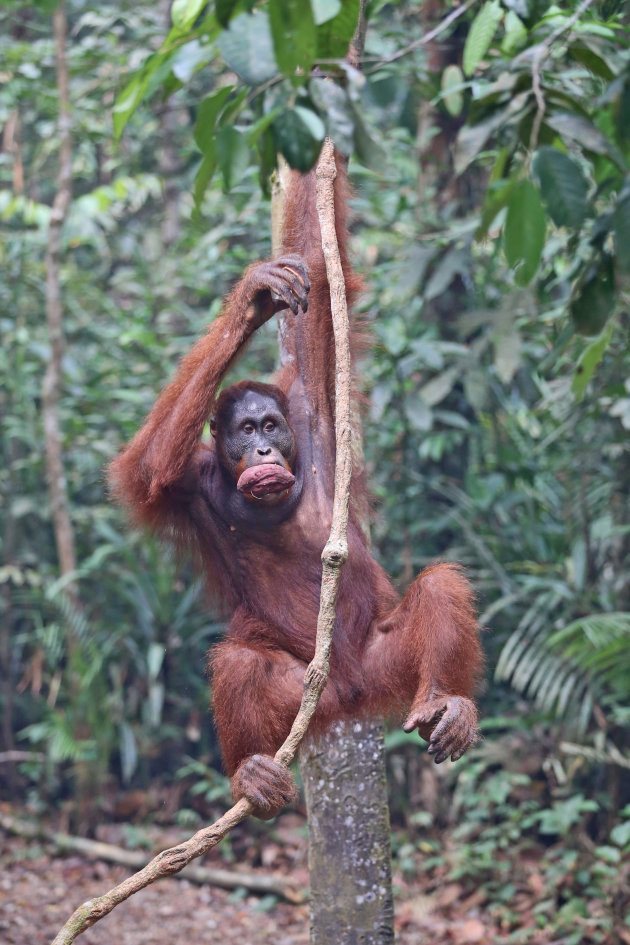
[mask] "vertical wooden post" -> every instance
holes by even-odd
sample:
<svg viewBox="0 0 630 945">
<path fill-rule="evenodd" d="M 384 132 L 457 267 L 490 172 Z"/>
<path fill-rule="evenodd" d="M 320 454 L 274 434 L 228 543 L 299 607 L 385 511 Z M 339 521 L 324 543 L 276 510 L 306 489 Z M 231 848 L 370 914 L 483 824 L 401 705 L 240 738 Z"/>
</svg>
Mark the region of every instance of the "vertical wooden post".
<svg viewBox="0 0 630 945">
<path fill-rule="evenodd" d="M 387 799 L 382 722 L 371 720 L 350 720 L 336 723 L 319 738 L 306 737 L 300 749 L 300 766 L 308 811 L 311 933 L 311 945 L 391 945 L 394 941 L 389 812 Z"/>
</svg>

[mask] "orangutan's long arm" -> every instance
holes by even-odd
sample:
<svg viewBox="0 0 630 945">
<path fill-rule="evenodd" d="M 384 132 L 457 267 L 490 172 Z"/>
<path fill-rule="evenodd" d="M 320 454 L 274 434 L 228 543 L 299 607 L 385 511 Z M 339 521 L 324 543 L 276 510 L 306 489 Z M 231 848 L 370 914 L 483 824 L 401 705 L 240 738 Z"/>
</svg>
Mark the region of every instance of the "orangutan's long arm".
<svg viewBox="0 0 630 945">
<path fill-rule="evenodd" d="M 280 309 L 288 307 L 297 313 L 298 305 L 306 306 L 307 276 L 303 264 L 293 256 L 286 255 L 274 261 L 255 264 L 248 269 L 227 300 L 223 312 L 210 326 L 206 335 L 200 339 L 183 359 L 174 378 L 161 394 L 142 428 L 110 466 L 109 475 L 115 493 L 133 512 L 137 521 L 153 525 L 169 504 L 168 495 L 173 486 L 183 482 L 198 448 L 204 426 L 208 419 L 221 381 L 255 330 Z M 279 302 L 273 299 L 272 292 L 279 297 Z"/>
</svg>

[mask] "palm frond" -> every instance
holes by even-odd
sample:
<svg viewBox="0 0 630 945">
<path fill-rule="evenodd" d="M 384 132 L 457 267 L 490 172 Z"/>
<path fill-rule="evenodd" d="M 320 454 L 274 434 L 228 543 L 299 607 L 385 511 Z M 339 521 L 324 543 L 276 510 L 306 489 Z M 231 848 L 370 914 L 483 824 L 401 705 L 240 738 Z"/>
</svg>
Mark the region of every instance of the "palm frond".
<svg viewBox="0 0 630 945">
<path fill-rule="evenodd" d="M 519 692 L 530 697 L 539 708 L 571 723 L 571 727 L 582 732 L 587 726 L 595 699 L 608 691 L 622 697 L 630 691 L 630 613 L 620 612 L 589 615 L 573 621 L 549 636 L 545 633 L 554 608 L 559 602 L 559 597 L 552 590 L 538 596 L 522 618 L 516 630 L 507 641 L 498 661 L 496 677 L 509 682 Z"/>
</svg>

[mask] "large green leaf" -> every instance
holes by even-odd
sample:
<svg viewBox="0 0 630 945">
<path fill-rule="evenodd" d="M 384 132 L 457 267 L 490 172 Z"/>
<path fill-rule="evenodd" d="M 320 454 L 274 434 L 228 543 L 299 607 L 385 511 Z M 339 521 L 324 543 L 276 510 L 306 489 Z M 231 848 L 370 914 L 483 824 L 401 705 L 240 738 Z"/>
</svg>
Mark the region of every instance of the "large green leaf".
<svg viewBox="0 0 630 945">
<path fill-rule="evenodd" d="M 276 61 L 282 73 L 288 77 L 294 77 L 299 68 L 301 76 L 308 76 L 317 51 L 317 35 L 310 0 L 269 0 L 269 17 Z"/>
<path fill-rule="evenodd" d="M 488 0 L 474 19 L 465 42 L 462 63 L 464 73 L 468 76 L 472 75 L 481 60 L 489 48 L 498 26 L 503 16 L 503 9 L 499 0 Z"/>
<path fill-rule="evenodd" d="M 201 11 L 207 5 L 207 0 L 173 0 L 171 8 L 171 17 L 173 25 L 176 29 L 185 30 L 191 26 Z"/>
<path fill-rule="evenodd" d="M 311 4 L 316 25 L 319 26 L 337 16 L 342 11 L 342 4 L 341 0 L 311 0 Z"/>
<path fill-rule="evenodd" d="M 177 48 L 167 50 L 161 50 L 150 56 L 142 68 L 128 84 L 118 97 L 113 108 L 113 124 L 116 137 L 120 136 L 129 119 L 143 99 L 151 95 L 170 73 L 173 60 L 176 56 Z"/>
<path fill-rule="evenodd" d="M 567 226 L 578 228 L 582 223 L 586 213 L 588 184 L 579 166 L 569 157 L 557 149 L 549 146 L 542 146 L 535 154 L 532 166 L 532 170 L 539 183 L 543 199 L 556 226 Z"/>
<path fill-rule="evenodd" d="M 316 4 L 316 20 L 318 24 L 317 33 L 317 59 L 340 59 L 345 58 L 358 23 L 360 0 L 341 0 L 341 11 L 331 19 L 324 21 L 320 20 L 321 12 L 317 10 L 320 4 Z"/>
<path fill-rule="evenodd" d="M 325 128 L 319 116 L 309 109 L 298 106 L 284 110 L 272 124 L 272 131 L 277 148 L 283 155 L 291 167 L 303 172 L 310 170 L 317 160 L 325 134 Z"/>
<path fill-rule="evenodd" d="M 611 255 L 603 252 L 596 261 L 588 267 L 576 282 L 570 306 L 570 312 L 576 328 L 580 333 L 587 335 L 598 334 L 603 328 L 614 307 L 616 299 L 614 277 L 614 261 Z"/>
<path fill-rule="evenodd" d="M 195 141 L 204 154 L 214 149 L 214 142 L 216 121 L 228 98 L 235 87 L 230 85 L 218 90 L 204 100 L 199 107 L 194 132 Z"/>
<path fill-rule="evenodd" d="M 248 166 L 249 160 L 249 149 L 245 135 L 239 132 L 232 125 L 227 125 L 218 129 L 216 139 L 216 155 L 218 165 L 223 177 L 225 190 L 229 191 L 234 184 L 240 182 Z"/>
<path fill-rule="evenodd" d="M 504 233 L 504 245 L 506 257 L 510 265 L 515 271 L 515 280 L 517 284 L 523 286 L 530 282 L 538 268 L 545 240 L 546 220 L 539 192 L 530 180 L 526 179 L 515 184 L 509 200 Z"/>
<path fill-rule="evenodd" d="M 239 5 L 239 0 L 215 0 L 215 12 L 217 21 L 223 28 L 227 28 L 230 20 L 236 11 Z"/>
<path fill-rule="evenodd" d="M 237 17 L 230 23 L 230 27 L 221 34 L 218 41 L 220 51 L 227 65 L 249 85 L 257 85 L 267 81 L 277 75 L 278 69 L 274 54 L 274 49 L 268 14 L 264 9 L 251 14 L 245 13 Z"/>
</svg>

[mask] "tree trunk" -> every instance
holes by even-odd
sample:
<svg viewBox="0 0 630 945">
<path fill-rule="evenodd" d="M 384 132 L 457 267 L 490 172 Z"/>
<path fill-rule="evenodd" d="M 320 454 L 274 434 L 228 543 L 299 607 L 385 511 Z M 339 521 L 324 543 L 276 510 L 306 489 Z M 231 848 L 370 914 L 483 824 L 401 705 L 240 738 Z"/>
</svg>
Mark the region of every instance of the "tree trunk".
<svg viewBox="0 0 630 945">
<path fill-rule="evenodd" d="M 62 379 L 63 333 L 63 313 L 60 283 L 61 232 L 71 201 L 72 163 L 70 125 L 68 74 L 65 45 L 67 29 L 64 4 L 62 0 L 53 15 L 56 53 L 57 89 L 59 108 L 59 134 L 60 140 L 58 186 L 51 213 L 45 263 L 46 273 L 46 316 L 51 353 L 42 388 L 43 418 L 47 476 L 54 531 L 61 575 L 65 575 L 76 570 L 74 531 L 70 517 L 66 480 L 63 466 L 59 409 Z M 73 598 L 76 592 L 70 586 L 68 590 Z"/>
<path fill-rule="evenodd" d="M 46 317 L 50 349 L 50 357 L 42 387 L 42 407 L 47 478 L 55 539 L 61 576 L 71 575 L 76 569 L 75 533 L 72 522 L 64 467 L 60 407 L 63 383 L 64 318 L 60 272 L 62 253 L 61 236 L 72 198 L 72 148 L 67 51 L 67 20 L 64 0 L 60 1 L 53 15 L 58 104 L 59 164 L 56 193 L 51 211 L 45 260 L 46 282 Z M 76 781 L 77 821 L 81 830 L 91 830 L 95 825 L 98 770 L 94 763 L 81 759 L 76 761 L 74 771 Z M 73 736 L 79 740 L 90 736 L 88 721 L 81 715 L 80 703 L 81 683 L 77 675 L 79 641 L 70 621 L 66 619 L 69 685 L 72 698 L 70 713 L 73 717 Z M 80 609 L 77 584 L 71 580 L 62 591 L 73 609 Z"/>
<path fill-rule="evenodd" d="M 163 245 L 167 248 L 171 247 L 179 238 L 181 226 L 179 202 L 179 188 L 178 181 L 179 161 L 177 153 L 175 136 L 179 123 L 177 111 L 167 102 L 160 116 L 160 148 L 158 156 L 159 171 L 163 182 L 163 204 L 164 212 L 161 228 L 161 232 Z M 171 0 L 161 0 L 161 13 L 163 17 L 166 34 L 171 30 Z"/>
<path fill-rule="evenodd" d="M 372 720 L 336 722 L 327 733 L 314 739 L 307 738 L 300 749 L 300 763 L 308 812 L 309 838 L 311 945 L 389 945 L 394 942 L 389 815 L 384 759 L 383 724 Z"/>
<path fill-rule="evenodd" d="M 13 627 L 13 598 L 11 581 L 5 580 L 2 585 L 3 614 L 0 624 L 0 672 L 2 680 L 2 749 L 9 754 L 14 750 L 13 724 L 13 688 L 14 684 L 12 668 L 10 638 Z M 6 461 L 7 479 L 4 495 L 5 513 L 4 548 L 4 566 L 10 566 L 13 562 L 15 539 L 15 519 L 13 513 L 13 499 L 15 492 L 14 473 L 13 469 L 15 448 L 15 440 L 7 438 L 7 449 L 2 458 Z M 16 784 L 16 770 L 14 760 L 9 760 L 6 765 L 5 774 L 9 790 L 9 796 L 12 797 Z"/>
</svg>

